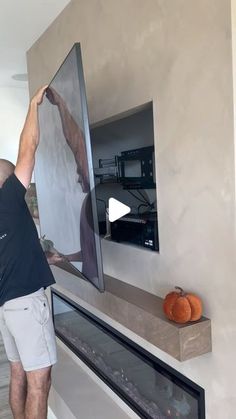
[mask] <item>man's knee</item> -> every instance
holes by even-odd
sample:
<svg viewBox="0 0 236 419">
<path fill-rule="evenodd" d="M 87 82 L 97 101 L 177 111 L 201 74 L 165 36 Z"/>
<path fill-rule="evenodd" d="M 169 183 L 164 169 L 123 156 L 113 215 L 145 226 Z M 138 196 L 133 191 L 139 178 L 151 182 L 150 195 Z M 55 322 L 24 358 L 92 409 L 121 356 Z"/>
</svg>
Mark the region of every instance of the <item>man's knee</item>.
<svg viewBox="0 0 236 419">
<path fill-rule="evenodd" d="M 12 380 L 16 381 L 20 383 L 21 382 L 25 382 L 26 380 L 26 374 L 21 363 L 22 362 L 10 362 L 11 376 L 11 380 Z"/>
<path fill-rule="evenodd" d="M 51 367 L 48 367 L 33 371 L 31 371 L 26 373 L 27 377 L 27 387 L 28 393 L 33 393 L 38 392 L 46 394 L 48 393 L 51 385 Z"/>
</svg>

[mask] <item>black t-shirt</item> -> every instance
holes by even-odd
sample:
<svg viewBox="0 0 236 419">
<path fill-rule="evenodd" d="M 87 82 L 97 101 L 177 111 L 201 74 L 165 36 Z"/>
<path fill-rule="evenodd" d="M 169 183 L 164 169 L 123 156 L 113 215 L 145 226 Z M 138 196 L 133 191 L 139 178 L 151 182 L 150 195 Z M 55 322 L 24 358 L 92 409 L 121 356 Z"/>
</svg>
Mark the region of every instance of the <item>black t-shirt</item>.
<svg viewBox="0 0 236 419">
<path fill-rule="evenodd" d="M 37 230 L 29 211 L 25 199 L 26 189 L 13 173 L 4 183 L 0 191 L 0 306 L 11 299 L 27 295 L 36 291 L 42 287 L 46 287 L 56 282 L 54 279 L 39 241 Z"/>
</svg>

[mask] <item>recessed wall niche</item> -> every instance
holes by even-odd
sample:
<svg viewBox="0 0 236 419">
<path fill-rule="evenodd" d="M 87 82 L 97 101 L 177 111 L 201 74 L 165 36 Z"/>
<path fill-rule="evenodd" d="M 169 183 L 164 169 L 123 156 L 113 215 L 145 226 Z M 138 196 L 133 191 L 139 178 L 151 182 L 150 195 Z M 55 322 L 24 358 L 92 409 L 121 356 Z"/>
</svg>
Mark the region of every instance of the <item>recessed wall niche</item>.
<svg viewBox="0 0 236 419">
<path fill-rule="evenodd" d="M 107 240 L 154 251 L 159 253 L 158 218 L 156 187 L 157 183 L 156 176 L 153 117 L 153 107 L 151 102 L 96 124 L 90 127 L 96 190 L 99 226 L 100 235 Z M 130 207 L 130 213 L 112 223 L 109 222 L 108 215 L 109 198 L 113 198 Z"/>
</svg>

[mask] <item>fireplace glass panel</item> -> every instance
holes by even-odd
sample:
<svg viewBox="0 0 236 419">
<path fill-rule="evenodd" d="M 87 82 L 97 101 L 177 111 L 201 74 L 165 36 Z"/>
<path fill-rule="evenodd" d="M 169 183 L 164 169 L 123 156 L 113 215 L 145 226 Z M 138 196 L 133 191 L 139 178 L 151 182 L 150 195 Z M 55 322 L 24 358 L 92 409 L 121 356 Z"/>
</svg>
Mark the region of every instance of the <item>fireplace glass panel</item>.
<svg viewBox="0 0 236 419">
<path fill-rule="evenodd" d="M 143 418 L 162 419 L 174 418 L 185 419 L 204 419 L 204 391 L 198 386 L 138 346 L 93 315 L 73 302 L 67 301 L 60 295 L 53 291 L 52 295 L 54 322 L 56 334 L 93 370 L 120 396 Z"/>
</svg>

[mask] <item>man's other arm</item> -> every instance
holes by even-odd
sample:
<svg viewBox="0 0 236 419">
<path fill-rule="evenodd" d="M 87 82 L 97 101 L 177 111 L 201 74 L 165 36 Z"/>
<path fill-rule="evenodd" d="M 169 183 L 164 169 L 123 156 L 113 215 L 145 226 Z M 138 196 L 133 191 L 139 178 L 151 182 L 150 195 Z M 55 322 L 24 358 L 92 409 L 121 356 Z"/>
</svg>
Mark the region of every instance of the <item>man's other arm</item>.
<svg viewBox="0 0 236 419">
<path fill-rule="evenodd" d="M 31 180 L 32 174 L 34 168 L 35 160 L 35 154 L 39 141 L 39 134 L 38 111 L 38 107 L 42 102 L 44 94 L 48 86 L 45 86 L 40 88 L 32 99 L 30 103 L 28 111 L 22 132 L 20 138 L 19 148 L 17 161 L 15 169 L 15 174 L 20 181 L 25 187 L 27 189 Z"/>
</svg>

